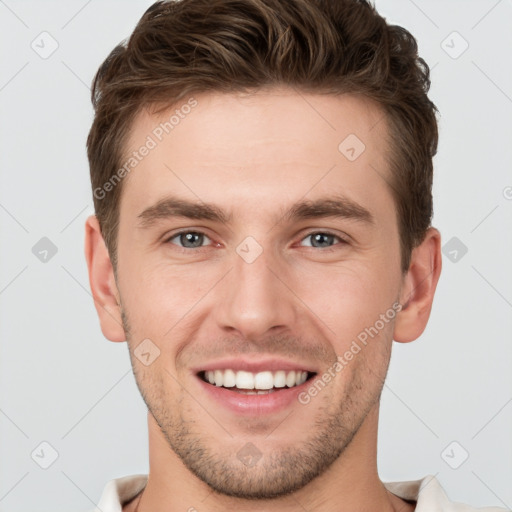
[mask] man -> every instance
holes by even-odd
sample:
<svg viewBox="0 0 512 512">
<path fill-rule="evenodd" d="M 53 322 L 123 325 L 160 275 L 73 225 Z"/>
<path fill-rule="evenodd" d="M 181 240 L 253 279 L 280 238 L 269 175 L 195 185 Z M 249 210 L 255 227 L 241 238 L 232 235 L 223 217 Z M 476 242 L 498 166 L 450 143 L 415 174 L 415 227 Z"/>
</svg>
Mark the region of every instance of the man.
<svg viewBox="0 0 512 512">
<path fill-rule="evenodd" d="M 96 215 L 87 219 L 85 249 L 91 287 L 104 336 L 113 342 L 127 341 L 137 384 L 148 408 L 150 474 L 119 478 L 108 483 L 96 509 L 104 512 L 223 511 L 459 511 L 475 510 L 449 501 L 435 478 L 382 484 L 376 464 L 379 401 L 389 362 L 392 342 L 413 342 L 426 327 L 441 268 L 440 234 L 432 225 L 432 163 L 438 136 L 434 104 L 428 99 L 429 73 L 412 36 L 401 27 L 387 25 L 368 2 L 351 0 L 185 0 L 154 4 L 141 19 L 127 43 L 117 46 L 99 69 L 93 85 L 94 121 L 87 142 Z"/>
</svg>

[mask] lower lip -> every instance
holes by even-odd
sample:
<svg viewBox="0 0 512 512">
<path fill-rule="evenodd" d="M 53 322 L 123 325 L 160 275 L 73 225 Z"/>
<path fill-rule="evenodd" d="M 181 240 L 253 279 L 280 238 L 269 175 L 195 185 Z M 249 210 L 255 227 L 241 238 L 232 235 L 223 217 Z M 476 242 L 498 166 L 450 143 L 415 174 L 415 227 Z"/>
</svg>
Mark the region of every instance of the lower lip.
<svg viewBox="0 0 512 512">
<path fill-rule="evenodd" d="M 289 388 L 278 388 L 273 392 L 266 394 L 248 394 L 232 391 L 227 388 L 213 385 L 206 382 L 197 375 L 195 376 L 206 393 L 219 403 L 232 411 L 239 414 L 259 416 L 262 414 L 268 414 L 277 412 L 291 406 L 294 402 L 298 403 L 298 395 L 310 385 L 310 379 L 306 380 L 303 384 Z"/>
</svg>

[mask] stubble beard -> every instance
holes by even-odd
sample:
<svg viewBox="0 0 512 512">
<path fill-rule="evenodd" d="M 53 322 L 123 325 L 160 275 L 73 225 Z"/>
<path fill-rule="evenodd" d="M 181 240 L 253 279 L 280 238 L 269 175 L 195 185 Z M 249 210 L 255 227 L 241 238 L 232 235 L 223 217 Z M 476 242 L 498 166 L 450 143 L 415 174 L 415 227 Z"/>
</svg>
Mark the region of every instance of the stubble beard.
<svg viewBox="0 0 512 512">
<path fill-rule="evenodd" d="M 322 405 L 316 409 L 317 417 L 310 431 L 302 441 L 300 446 L 283 446 L 283 442 L 276 443 L 280 448 L 265 449 L 266 437 L 258 436 L 262 441 L 253 443 L 262 455 L 254 465 L 245 465 L 236 454 L 247 442 L 247 434 L 239 443 L 233 442 L 230 447 L 218 448 L 218 441 L 204 431 L 204 425 L 194 412 L 187 408 L 188 395 L 182 388 L 179 399 L 169 395 L 169 391 L 176 382 L 168 372 L 153 373 L 149 370 L 139 371 L 131 349 L 130 355 L 137 385 L 145 403 L 172 450 L 193 474 L 218 494 L 248 500 L 267 500 L 286 496 L 302 488 L 325 472 L 346 450 L 370 411 L 379 401 L 389 362 L 388 354 L 383 354 L 383 363 L 378 375 L 363 363 L 354 369 L 351 380 L 346 383 L 342 396 L 335 400 L 323 390 L 314 400 L 322 400 Z M 129 347 L 133 347 L 127 314 L 122 309 L 122 319 Z M 268 425 L 269 439 L 279 435 L 279 428 L 272 432 L 273 426 Z M 374 385 L 370 390 L 366 380 L 371 372 Z M 293 413 L 284 421 L 288 424 L 293 421 Z M 205 411 L 204 416 L 211 419 Z"/>
</svg>

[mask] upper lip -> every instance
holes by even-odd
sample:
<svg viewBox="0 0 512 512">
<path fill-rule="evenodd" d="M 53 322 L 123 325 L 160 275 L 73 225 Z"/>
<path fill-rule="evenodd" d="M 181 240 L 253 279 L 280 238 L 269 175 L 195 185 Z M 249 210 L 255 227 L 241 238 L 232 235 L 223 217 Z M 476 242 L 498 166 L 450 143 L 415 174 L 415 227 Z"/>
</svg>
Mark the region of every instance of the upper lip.
<svg viewBox="0 0 512 512">
<path fill-rule="evenodd" d="M 290 371 L 294 370 L 301 371 L 305 371 L 313 373 L 318 373 L 310 364 L 297 361 L 292 361 L 284 359 L 274 358 L 254 359 L 240 357 L 234 358 L 230 358 L 220 359 L 206 363 L 191 370 L 196 373 L 207 371 L 231 369 L 235 371 L 245 371 L 255 373 L 266 371 L 270 371 L 274 372 L 280 370 Z"/>
</svg>

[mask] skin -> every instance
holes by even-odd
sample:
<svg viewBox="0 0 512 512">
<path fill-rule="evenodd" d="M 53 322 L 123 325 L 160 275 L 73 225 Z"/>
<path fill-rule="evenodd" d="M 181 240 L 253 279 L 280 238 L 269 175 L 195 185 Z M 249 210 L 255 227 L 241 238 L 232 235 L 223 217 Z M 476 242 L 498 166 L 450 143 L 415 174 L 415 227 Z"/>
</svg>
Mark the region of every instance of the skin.
<svg viewBox="0 0 512 512">
<path fill-rule="evenodd" d="M 397 214 L 389 186 L 391 174 L 386 161 L 388 128 L 378 105 L 355 95 L 323 96 L 283 88 L 263 90 L 255 94 L 195 94 L 198 105 L 124 178 L 120 212 L 116 277 L 95 216 L 87 219 L 85 249 L 91 288 L 104 336 L 114 342 L 128 341 L 136 381 L 148 407 L 150 473 L 146 490 L 122 510 L 152 512 L 168 510 L 248 511 L 412 511 L 415 507 L 387 491 L 378 477 L 376 456 L 379 400 L 388 367 L 392 343 L 416 340 L 426 327 L 441 267 L 440 234 L 430 227 L 422 244 L 413 250 L 409 271 L 401 272 Z M 224 356 L 274 356 L 307 363 L 320 370 L 318 377 L 346 352 L 357 335 L 377 321 L 397 300 L 405 307 L 307 404 L 296 403 L 278 412 L 250 418 L 211 403 L 191 369 Z M 169 194 L 196 202 L 213 203 L 233 216 L 229 223 L 172 216 L 141 228 L 139 214 Z M 282 213 L 297 201 L 321 199 L 339 193 L 369 211 L 372 223 L 352 218 L 328 217 L 289 221 Z M 142 111 L 135 120 L 126 152 L 139 148 L 157 125 L 169 116 Z M 356 134 L 367 148 L 355 161 L 349 161 L 337 148 L 348 134 Z M 235 250 L 248 235 L 253 237 L 264 251 L 249 265 Z M 133 355 L 141 340 L 150 339 L 161 353 L 148 367 Z M 249 441 L 261 452 L 261 459 L 251 468 L 241 463 L 236 453 Z M 174 234 L 181 229 L 204 233 L 198 248 L 182 246 L 187 242 Z M 333 234 L 316 245 L 311 233 Z"/>
</svg>

